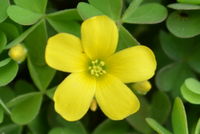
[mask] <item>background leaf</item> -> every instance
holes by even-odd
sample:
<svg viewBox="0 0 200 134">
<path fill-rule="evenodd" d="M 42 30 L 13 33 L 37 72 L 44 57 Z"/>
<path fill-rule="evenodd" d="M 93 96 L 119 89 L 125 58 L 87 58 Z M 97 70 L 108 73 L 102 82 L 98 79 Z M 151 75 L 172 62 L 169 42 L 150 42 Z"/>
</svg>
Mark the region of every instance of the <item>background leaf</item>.
<svg viewBox="0 0 200 134">
<path fill-rule="evenodd" d="M 4 112 L 2 107 L 0 105 L 0 125 L 3 121 L 4 117 Z"/>
<path fill-rule="evenodd" d="M 117 49 L 117 51 L 130 47 L 137 45 L 141 45 L 140 44 L 127 30 L 121 25 L 119 27 L 119 39 Z"/>
<path fill-rule="evenodd" d="M 180 94 L 180 88 L 185 79 L 189 77 L 195 77 L 195 75 L 186 64 L 182 63 L 175 63 L 166 66 L 159 70 L 159 71 L 156 76 L 156 84 L 157 86 L 160 90 L 170 92 L 170 93 L 173 97 L 181 95 Z"/>
<path fill-rule="evenodd" d="M 54 76 L 55 72 L 56 71 L 52 69 L 46 65 L 44 57 L 45 49 L 47 42 L 47 36 L 45 24 L 43 21 L 27 38 L 26 37 L 25 44 L 28 49 L 28 66 L 31 77 L 36 85 L 41 91 L 45 91 Z M 40 39 L 37 38 L 40 37 Z M 33 41 L 34 39 L 34 43 Z"/>
<path fill-rule="evenodd" d="M 0 82 L 0 86 L 4 86 L 6 85 L 14 79 L 17 74 L 18 70 L 18 64 L 14 61 L 11 60 L 8 64 L 2 67 L 0 67 L 0 75 L 1 73 Z"/>
<path fill-rule="evenodd" d="M 14 21 L 22 25 L 31 25 L 37 22 L 42 16 L 42 14 L 36 13 L 24 8 L 18 6 L 12 5 L 14 6 L 9 6 L 8 10 L 7 12 L 10 18 Z M 27 17 L 24 17 L 25 16 Z"/>
<path fill-rule="evenodd" d="M 135 11 L 140 5 L 143 1 L 144 0 L 132 0 L 128 7 L 124 13 L 122 18 L 124 19 L 127 18 L 132 15 Z"/>
<path fill-rule="evenodd" d="M 173 134 L 170 132 L 158 123 L 158 122 L 151 118 L 146 118 L 147 123 L 158 133 L 161 134 Z"/>
<path fill-rule="evenodd" d="M 129 128 L 129 127 L 125 121 L 116 121 L 106 120 L 98 126 L 94 131 L 92 134 L 103 134 L 101 133 L 106 134 L 126 134 Z"/>
<path fill-rule="evenodd" d="M 174 132 L 174 134 L 188 134 L 188 130 L 187 119 L 184 106 L 180 98 L 176 98 L 174 104 L 172 112 L 172 125 Z"/>
<path fill-rule="evenodd" d="M 169 31 L 173 34 L 178 37 L 185 38 L 190 38 L 200 34 L 200 25 L 196 25 L 200 23 L 200 11 L 188 11 L 180 12 L 176 11 L 172 13 L 171 13 L 168 18 L 167 21 L 167 27 Z"/>
<path fill-rule="evenodd" d="M 195 130 L 195 134 L 199 134 L 200 132 L 200 119 L 199 119 L 196 126 Z"/>
<path fill-rule="evenodd" d="M 9 6 L 9 1 L 7 0 L 0 0 L 0 6 L 1 4 L 0 13 L 0 23 L 4 21 L 7 17 L 7 9 Z"/>
<path fill-rule="evenodd" d="M 12 108 L 11 111 L 11 119 L 17 124 L 26 124 L 33 120 L 39 112 L 42 100 L 42 95 L 39 93 L 28 93 L 30 94 L 25 94 L 17 97 L 10 101 L 8 105 Z"/>
<path fill-rule="evenodd" d="M 73 34 L 77 36 L 80 36 L 80 26 L 79 21 L 81 21 L 81 19 L 76 9 L 68 9 L 66 10 L 60 11 L 55 13 L 49 14 L 47 17 L 47 19 L 51 26 L 58 32 L 64 32 Z"/>
<path fill-rule="evenodd" d="M 15 134 L 13 133 L 17 134 L 21 134 L 22 128 L 23 127 L 13 124 L 8 124 L 10 125 L 5 125 L 0 127 L 0 133 L 11 134 Z"/>
<path fill-rule="evenodd" d="M 6 35 L 2 32 L 0 32 L 0 53 L 1 53 L 6 45 L 7 41 Z"/>
<path fill-rule="evenodd" d="M 172 3 L 174 4 L 169 4 L 168 7 L 176 10 L 199 10 L 200 8 L 200 6 L 198 5 L 191 4 L 179 3 Z"/>
<path fill-rule="evenodd" d="M 122 8 L 122 0 L 113 0 L 115 1 L 111 0 L 89 0 L 89 3 L 94 6 L 94 7 L 98 9 L 106 15 L 108 16 L 114 20 L 116 20 L 116 21 L 120 19 L 121 12 Z"/>
<path fill-rule="evenodd" d="M 18 4 L 16 5 L 20 6 L 24 8 L 26 8 L 35 12 L 42 13 L 44 13 L 46 9 L 47 1 L 48 0 L 28 0 L 30 1 L 24 0 L 14 0 L 15 4 Z"/>
<path fill-rule="evenodd" d="M 100 15 L 104 15 L 104 13 L 103 13 L 92 5 L 88 4 L 89 3 L 80 2 L 77 7 L 77 9 L 79 13 L 83 20 L 84 20 L 91 17 Z"/>
<path fill-rule="evenodd" d="M 151 3 L 147 4 L 144 4 L 137 8 L 134 12 L 130 13 L 129 12 L 129 16 L 124 16 L 126 17 L 121 20 L 126 23 L 141 24 L 152 24 L 162 22 L 167 16 L 167 11 L 165 7 L 159 4 L 155 3 Z"/>
</svg>

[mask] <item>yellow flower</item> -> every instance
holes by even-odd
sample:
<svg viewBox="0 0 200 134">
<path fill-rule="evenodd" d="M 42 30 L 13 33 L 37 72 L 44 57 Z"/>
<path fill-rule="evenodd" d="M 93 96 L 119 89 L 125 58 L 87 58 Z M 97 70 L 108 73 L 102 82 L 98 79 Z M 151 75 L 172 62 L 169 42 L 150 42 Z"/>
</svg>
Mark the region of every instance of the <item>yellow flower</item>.
<svg viewBox="0 0 200 134">
<path fill-rule="evenodd" d="M 81 27 L 81 39 L 73 35 L 65 33 L 60 33 L 50 38 L 46 48 L 45 58 L 48 65 L 58 70 L 71 73 L 58 87 L 54 95 L 55 109 L 62 117 L 69 121 L 76 121 L 83 117 L 89 109 L 93 99 L 96 100 L 101 110 L 112 120 L 120 120 L 138 111 L 140 104 L 137 98 L 129 88 L 124 83 L 129 83 L 147 80 L 153 76 L 156 68 L 156 61 L 153 52 L 148 48 L 144 46 L 136 46 L 128 48 L 114 54 L 118 41 L 118 30 L 114 21 L 105 16 L 95 16 L 84 21 Z"/>
</svg>

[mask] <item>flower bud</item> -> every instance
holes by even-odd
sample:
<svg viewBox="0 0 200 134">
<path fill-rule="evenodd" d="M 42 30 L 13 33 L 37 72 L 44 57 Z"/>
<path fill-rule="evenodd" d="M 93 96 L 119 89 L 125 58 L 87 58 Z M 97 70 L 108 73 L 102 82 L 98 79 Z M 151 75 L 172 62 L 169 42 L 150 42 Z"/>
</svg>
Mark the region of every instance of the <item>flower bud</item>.
<svg viewBox="0 0 200 134">
<path fill-rule="evenodd" d="M 93 99 L 90 106 L 90 110 L 94 112 L 97 110 L 97 103 L 95 99 Z"/>
<path fill-rule="evenodd" d="M 131 88 L 135 90 L 140 94 L 145 95 L 151 88 L 151 83 L 148 81 L 144 81 L 140 82 L 134 83 L 131 85 Z"/>
<path fill-rule="evenodd" d="M 23 46 L 25 45 L 19 44 L 17 45 L 16 45 L 11 48 L 10 49 L 8 53 L 8 54 L 11 58 L 12 59 L 17 62 L 20 63 L 24 61 L 27 55 L 27 49 Z"/>
</svg>

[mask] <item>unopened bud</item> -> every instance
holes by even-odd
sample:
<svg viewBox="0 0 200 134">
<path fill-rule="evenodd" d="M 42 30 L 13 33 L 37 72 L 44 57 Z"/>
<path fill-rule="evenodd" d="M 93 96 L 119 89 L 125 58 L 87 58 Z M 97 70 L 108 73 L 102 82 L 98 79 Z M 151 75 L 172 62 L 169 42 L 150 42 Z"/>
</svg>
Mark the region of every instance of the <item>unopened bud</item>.
<svg viewBox="0 0 200 134">
<path fill-rule="evenodd" d="M 151 88 L 151 83 L 148 81 L 144 81 L 140 82 L 134 83 L 131 85 L 131 88 L 135 90 L 140 94 L 145 95 Z"/>
<path fill-rule="evenodd" d="M 12 59 L 17 62 L 20 63 L 24 61 L 27 55 L 27 49 L 23 46 L 25 45 L 19 44 L 17 45 L 16 45 L 11 48 L 10 49 L 8 53 L 8 54 L 11 58 Z"/>
<path fill-rule="evenodd" d="M 95 99 L 93 99 L 90 106 L 90 110 L 94 112 L 95 111 L 97 110 L 97 103 Z"/>
</svg>

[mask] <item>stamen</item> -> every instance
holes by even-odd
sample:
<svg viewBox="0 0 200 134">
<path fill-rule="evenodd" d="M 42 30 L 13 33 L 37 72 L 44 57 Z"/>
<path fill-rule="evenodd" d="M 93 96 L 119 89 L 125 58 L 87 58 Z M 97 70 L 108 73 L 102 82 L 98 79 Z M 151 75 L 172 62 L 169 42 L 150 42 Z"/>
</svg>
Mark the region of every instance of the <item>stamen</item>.
<svg viewBox="0 0 200 134">
<path fill-rule="evenodd" d="M 99 77 L 106 73 L 105 68 L 105 62 L 97 59 L 92 61 L 91 62 L 91 63 L 89 67 L 88 67 L 90 74 L 96 77 Z"/>
</svg>

